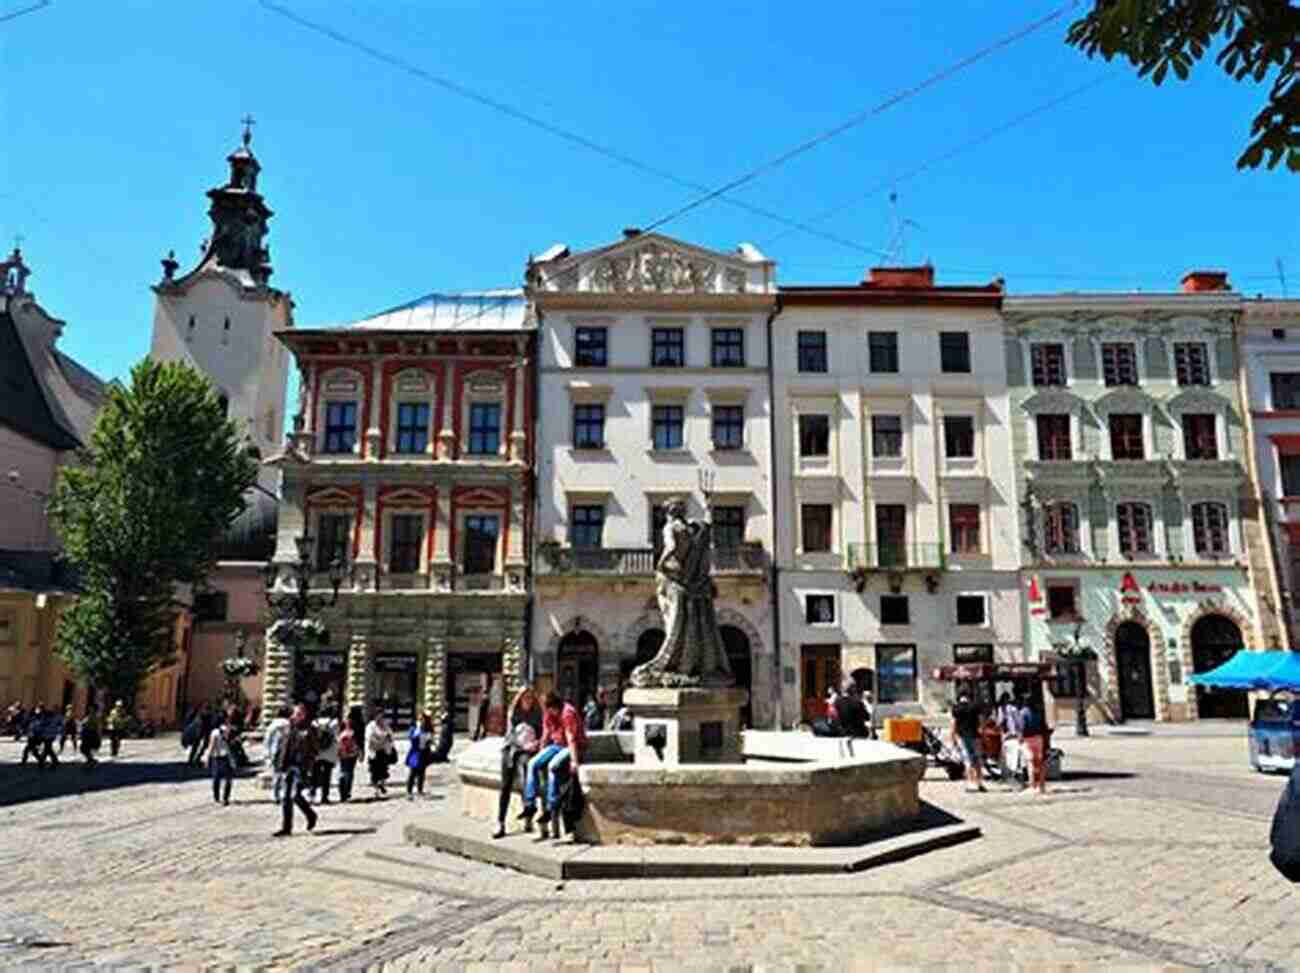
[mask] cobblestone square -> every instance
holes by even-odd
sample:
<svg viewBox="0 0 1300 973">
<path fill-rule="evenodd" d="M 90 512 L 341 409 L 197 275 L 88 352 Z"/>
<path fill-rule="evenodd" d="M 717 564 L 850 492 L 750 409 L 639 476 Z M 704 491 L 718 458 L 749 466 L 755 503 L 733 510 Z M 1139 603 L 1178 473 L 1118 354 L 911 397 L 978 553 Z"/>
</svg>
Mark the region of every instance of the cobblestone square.
<svg viewBox="0 0 1300 973">
<path fill-rule="evenodd" d="M 1269 818 L 1284 778 L 1256 775 L 1247 768 L 1241 724 L 1206 722 L 1194 728 L 1157 727 L 1150 737 L 1062 738 L 1068 776 L 1046 797 L 1002 791 L 970 795 L 932 770 L 922 786 L 922 798 L 984 829 L 981 839 L 894 865 L 842 876 L 553 882 L 401 844 L 402 825 L 458 797 L 451 770 L 438 768 L 423 801 L 396 796 L 322 808 L 317 832 L 274 840 L 278 812 L 252 776 L 237 780 L 231 807 L 214 805 L 207 776 L 185 768 L 175 737 L 126 741 L 122 757 L 88 773 L 73 762 L 52 772 L 18 765 L 19 745 L 0 742 L 0 863 L 5 877 L 0 905 L 0 969 L 566 970 L 793 970 L 850 967 L 1068 968 L 1083 967 L 1287 969 L 1300 964 L 1297 895 L 1267 862 Z"/>
</svg>

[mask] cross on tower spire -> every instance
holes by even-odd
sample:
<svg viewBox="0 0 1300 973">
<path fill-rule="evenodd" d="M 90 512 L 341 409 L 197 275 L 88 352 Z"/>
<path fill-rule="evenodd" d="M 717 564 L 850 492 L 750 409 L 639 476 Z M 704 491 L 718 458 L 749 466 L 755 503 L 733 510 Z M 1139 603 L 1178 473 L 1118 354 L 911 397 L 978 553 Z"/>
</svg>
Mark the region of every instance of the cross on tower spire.
<svg viewBox="0 0 1300 973">
<path fill-rule="evenodd" d="M 244 126 L 243 137 L 243 143 L 246 148 L 250 145 L 252 134 L 251 130 L 252 126 L 256 124 L 255 118 L 251 114 L 247 114 L 240 120 Z"/>
</svg>

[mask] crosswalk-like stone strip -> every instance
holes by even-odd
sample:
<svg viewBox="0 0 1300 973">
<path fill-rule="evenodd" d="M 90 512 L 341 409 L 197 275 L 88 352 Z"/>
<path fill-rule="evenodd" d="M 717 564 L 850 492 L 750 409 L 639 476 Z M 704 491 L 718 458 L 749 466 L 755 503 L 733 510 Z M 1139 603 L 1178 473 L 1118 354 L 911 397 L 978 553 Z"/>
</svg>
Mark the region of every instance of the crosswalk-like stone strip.
<svg viewBox="0 0 1300 973">
<path fill-rule="evenodd" d="M 1082 921 L 1074 920 L 1032 910 L 934 890 L 903 893 L 913 900 L 1008 923 L 1037 929 L 1056 935 L 1121 949 L 1153 959 L 1198 968 L 1228 969 L 1266 973 L 1288 968 L 1273 961 L 1252 960 L 1220 950 L 1208 950 L 1200 947 Z"/>
<path fill-rule="evenodd" d="M 328 958 L 320 962 L 298 967 L 300 973 L 312 973 L 317 970 L 368 970 L 393 961 L 434 943 L 443 942 L 469 931 L 482 924 L 505 915 L 519 907 L 517 903 L 503 900 L 483 900 L 475 902 L 466 902 L 458 911 L 432 918 L 421 918 L 410 924 L 393 930 L 374 941 Z"/>
</svg>

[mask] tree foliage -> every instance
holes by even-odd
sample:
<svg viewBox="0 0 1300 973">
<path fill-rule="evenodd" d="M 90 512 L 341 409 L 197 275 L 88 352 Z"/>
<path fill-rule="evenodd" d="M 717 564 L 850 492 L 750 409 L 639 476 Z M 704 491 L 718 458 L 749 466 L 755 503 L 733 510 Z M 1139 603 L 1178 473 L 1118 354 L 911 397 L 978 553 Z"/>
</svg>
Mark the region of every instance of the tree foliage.
<svg viewBox="0 0 1300 973">
<path fill-rule="evenodd" d="M 173 600 L 176 584 L 201 585 L 214 566 L 212 542 L 244 508 L 243 494 L 255 480 L 257 468 L 208 380 L 197 371 L 181 363 L 160 364 L 147 360 L 134 367 L 128 387 L 113 385 L 79 463 L 62 468 L 51 499 L 50 514 L 62 538 L 65 557 L 78 568 L 85 592 L 60 620 L 57 648 L 71 669 L 91 682 L 130 702 L 140 682 L 152 671 L 173 661 Z"/>
<path fill-rule="evenodd" d="M 1193 65 L 1217 43 L 1223 44 L 1215 59 L 1226 74 L 1239 81 L 1249 78 L 1257 84 L 1272 79 L 1266 102 L 1252 122 L 1250 142 L 1237 161 L 1238 168 L 1274 167 L 1285 157 L 1289 169 L 1300 172 L 1300 7 L 1285 0 L 1094 0 L 1093 10 L 1070 26 L 1066 41 L 1091 57 L 1099 54 L 1108 61 L 1121 54 L 1138 68 L 1138 74 L 1160 85 L 1171 71 L 1181 80 L 1187 80 Z"/>
</svg>

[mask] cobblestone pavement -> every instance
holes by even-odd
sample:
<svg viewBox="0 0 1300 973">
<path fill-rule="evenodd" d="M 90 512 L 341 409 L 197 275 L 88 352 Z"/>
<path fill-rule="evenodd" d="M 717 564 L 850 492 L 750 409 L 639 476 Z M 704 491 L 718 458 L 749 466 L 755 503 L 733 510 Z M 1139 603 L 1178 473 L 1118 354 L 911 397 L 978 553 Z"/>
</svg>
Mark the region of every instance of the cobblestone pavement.
<svg viewBox="0 0 1300 973">
<path fill-rule="evenodd" d="M 400 828 L 432 805 L 457 799 L 446 769 L 432 771 L 425 801 L 367 800 L 324 808 L 317 832 L 277 841 L 278 811 L 252 778 L 237 779 L 232 807 L 215 806 L 207 778 L 182 766 L 175 738 L 125 742 L 123 757 L 89 773 L 75 766 L 47 772 L 17 766 L 18 745 L 0 741 L 0 969 L 169 968 L 451 970 L 796 970 L 860 965 L 993 967 L 1104 966 L 1259 969 L 1300 967 L 1300 899 L 1266 862 L 1268 821 L 1284 779 L 1253 774 L 1246 766 L 1243 731 L 1238 724 L 1207 724 L 1194 728 L 1157 728 L 1151 737 L 1061 738 L 1070 778 L 1045 797 L 1000 791 L 971 795 L 932 772 L 923 785 L 923 798 L 983 827 L 983 839 L 856 875 L 741 879 L 553 882 L 400 844 Z"/>
</svg>

